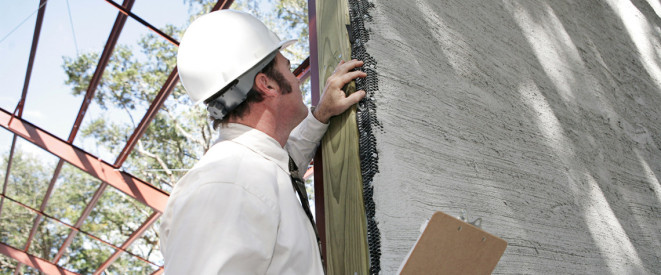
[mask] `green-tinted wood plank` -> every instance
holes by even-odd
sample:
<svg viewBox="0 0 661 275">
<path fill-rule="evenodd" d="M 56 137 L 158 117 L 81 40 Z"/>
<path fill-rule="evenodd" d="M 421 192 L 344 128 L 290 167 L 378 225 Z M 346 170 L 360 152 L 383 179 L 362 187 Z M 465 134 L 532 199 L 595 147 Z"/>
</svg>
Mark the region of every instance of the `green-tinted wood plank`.
<svg viewBox="0 0 661 275">
<path fill-rule="evenodd" d="M 358 131 L 356 123 L 356 110 L 354 106 L 341 115 L 332 118 L 328 130 L 321 143 L 323 164 L 324 197 L 325 211 L 327 255 L 327 274 L 367 274 L 369 269 L 369 259 L 366 238 L 366 224 L 362 188 L 362 183 L 358 145 Z M 346 27 L 349 22 L 348 6 L 346 0 L 318 0 L 316 6 L 318 54 L 319 62 L 320 88 L 325 87 L 325 81 L 333 72 L 340 60 L 348 61 L 351 56 L 351 49 Z M 355 86 L 352 82 L 346 89 L 348 93 L 355 92 Z"/>
</svg>

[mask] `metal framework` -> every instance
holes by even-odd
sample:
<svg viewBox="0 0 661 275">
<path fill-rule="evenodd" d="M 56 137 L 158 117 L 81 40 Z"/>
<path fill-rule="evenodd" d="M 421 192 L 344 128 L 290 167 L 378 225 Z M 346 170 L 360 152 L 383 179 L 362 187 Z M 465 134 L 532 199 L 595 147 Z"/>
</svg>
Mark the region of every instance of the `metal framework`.
<svg viewBox="0 0 661 275">
<path fill-rule="evenodd" d="M 323 259 L 327 259 L 326 254 L 326 228 L 325 224 L 324 195 L 322 154 L 321 152 L 321 148 L 318 149 L 313 160 L 317 169 L 314 169 L 313 174 L 314 172 L 315 208 L 316 224 L 319 236 L 325 236 L 321 238 L 321 251 Z M 319 82 L 319 68 L 317 34 L 316 7 L 316 0 L 308 0 L 308 15 L 310 50 L 309 65 L 311 72 L 311 90 L 314 91 L 320 91 Z M 312 92 L 311 97 L 312 105 L 316 106 L 320 100 L 320 93 L 316 92 Z"/>
<path fill-rule="evenodd" d="M 19 273 L 21 265 L 26 265 L 48 274 L 77 274 L 57 265 L 78 232 L 113 249 L 114 253 L 97 268 L 94 274 L 101 274 L 124 253 L 158 268 L 153 274 L 162 274 L 163 267 L 128 251 L 128 247 L 143 235 L 161 216 L 169 195 L 158 188 L 122 170 L 122 166 L 151 122 L 179 81 L 178 72 L 175 67 L 135 129 L 113 164 L 108 163 L 78 147 L 73 144 L 84 118 L 127 19 L 130 17 L 176 46 L 180 43 L 131 11 L 135 0 L 124 0 L 121 5 L 111 0 L 102 0 L 119 10 L 114 24 L 91 79 L 68 139 L 63 140 L 23 119 L 22 115 L 46 8 L 48 0 L 40 0 L 39 8 L 37 16 L 22 94 L 16 109 L 12 112 L 0 108 L 0 126 L 14 133 L 0 199 L 0 216 L 5 200 L 37 214 L 25 244 L 22 248 L 16 248 L 4 243 L 0 243 L 0 253 L 19 261 L 15 273 Z M 58 161 L 39 209 L 24 204 L 7 195 L 6 188 L 11 169 L 17 137 L 21 137 L 58 157 Z M 109 185 L 152 209 L 151 215 L 119 246 L 107 242 L 91 233 L 80 230 L 84 220 L 89 216 Z M 101 181 L 95 192 L 86 205 L 81 215 L 73 225 L 44 213 L 65 161 Z M 30 246 L 40 224 L 45 218 L 69 228 L 70 232 L 53 259 L 43 259 L 28 253 Z M 294 72 L 299 79 L 308 78 L 315 69 L 308 57 Z M 219 0 L 211 10 L 228 9 L 234 0 Z"/>
</svg>

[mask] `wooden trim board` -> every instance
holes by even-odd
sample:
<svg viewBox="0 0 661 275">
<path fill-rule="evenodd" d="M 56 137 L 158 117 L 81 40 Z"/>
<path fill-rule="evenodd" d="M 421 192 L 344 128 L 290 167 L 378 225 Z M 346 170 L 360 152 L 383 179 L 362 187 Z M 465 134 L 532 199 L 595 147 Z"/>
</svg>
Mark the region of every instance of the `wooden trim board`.
<svg viewBox="0 0 661 275">
<path fill-rule="evenodd" d="M 328 129 L 321 142 L 324 190 L 324 202 L 326 234 L 326 262 L 328 274 L 367 274 L 369 270 L 369 259 L 367 243 L 367 230 L 362 188 L 362 180 L 358 144 L 358 130 L 356 120 L 356 110 L 354 106 L 341 115 L 332 118 Z M 323 89 L 326 80 L 333 72 L 340 60 L 348 61 L 351 57 L 351 46 L 346 27 L 349 23 L 349 13 L 347 0 L 316 0 L 316 9 L 317 39 L 319 82 L 319 88 Z M 349 94 L 355 91 L 355 84 L 351 83 L 344 91 Z"/>
</svg>

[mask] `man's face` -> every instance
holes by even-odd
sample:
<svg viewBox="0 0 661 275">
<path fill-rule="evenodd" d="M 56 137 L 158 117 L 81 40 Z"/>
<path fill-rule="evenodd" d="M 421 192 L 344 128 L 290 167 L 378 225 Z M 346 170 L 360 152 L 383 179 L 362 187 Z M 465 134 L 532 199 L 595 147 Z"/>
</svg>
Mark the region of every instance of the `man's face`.
<svg viewBox="0 0 661 275">
<path fill-rule="evenodd" d="M 307 115 L 307 108 L 303 102 L 299 81 L 290 69 L 291 65 L 290 61 L 279 52 L 276 56 L 276 71 L 282 75 L 291 88 L 289 93 L 283 89 L 285 87 L 280 87 L 282 99 L 280 108 L 284 117 L 282 118 L 290 121 L 295 126 L 299 124 Z"/>
</svg>

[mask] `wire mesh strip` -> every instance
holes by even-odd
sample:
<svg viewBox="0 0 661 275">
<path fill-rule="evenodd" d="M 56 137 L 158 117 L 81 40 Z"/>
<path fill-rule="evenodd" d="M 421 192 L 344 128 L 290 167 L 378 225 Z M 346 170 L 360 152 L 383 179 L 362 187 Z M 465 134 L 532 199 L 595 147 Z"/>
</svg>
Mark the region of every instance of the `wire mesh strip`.
<svg viewBox="0 0 661 275">
<path fill-rule="evenodd" d="M 378 171 L 378 155 L 376 147 L 376 140 L 373 134 L 373 127 L 381 127 L 376 117 L 376 108 L 374 94 L 378 89 L 378 81 L 376 71 L 376 61 L 366 52 L 365 44 L 369 39 L 369 32 L 364 25 L 364 21 L 371 21 L 371 17 L 368 12 L 374 5 L 366 0 L 349 0 L 350 24 L 350 38 L 352 42 L 352 58 L 364 61 L 362 68 L 367 74 L 366 78 L 356 80 L 356 89 L 366 91 L 366 97 L 359 102 L 357 113 L 357 124 L 359 132 L 359 153 L 361 165 L 361 171 L 363 182 L 363 195 L 365 206 L 367 226 L 367 238 L 370 261 L 370 274 L 378 274 L 380 270 L 380 234 L 375 217 L 375 205 L 373 199 L 373 177 Z"/>
</svg>

